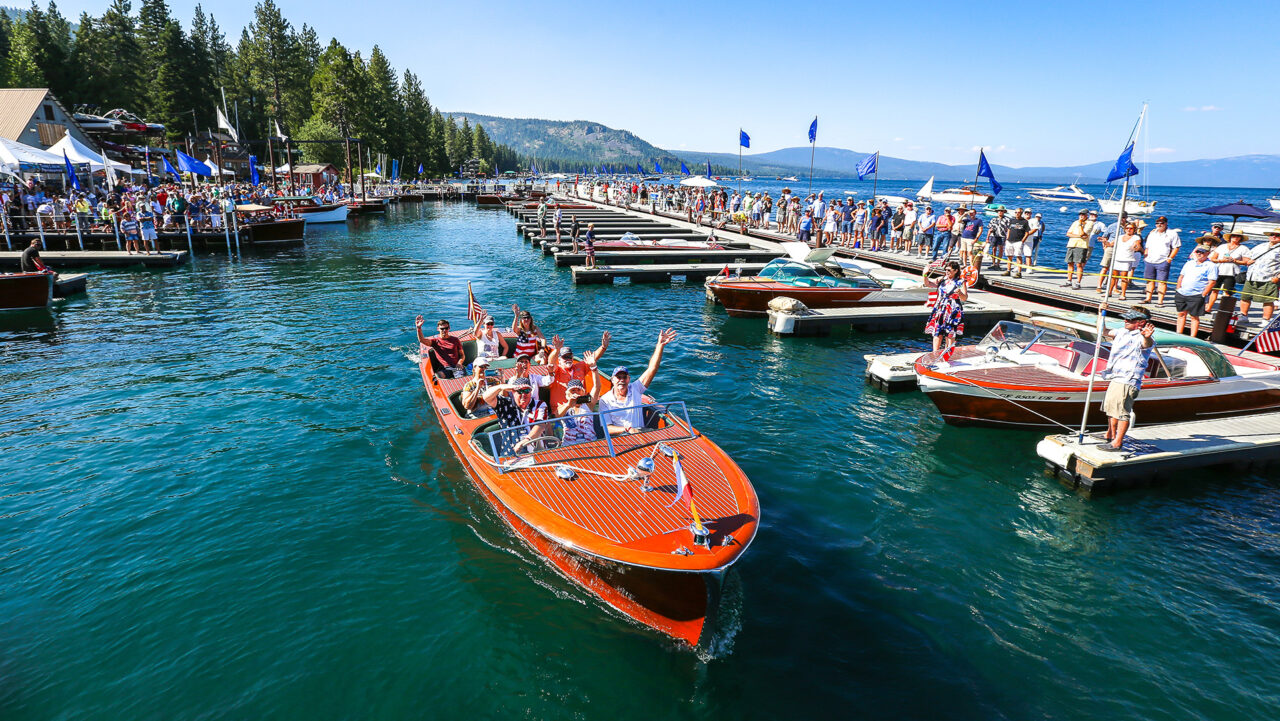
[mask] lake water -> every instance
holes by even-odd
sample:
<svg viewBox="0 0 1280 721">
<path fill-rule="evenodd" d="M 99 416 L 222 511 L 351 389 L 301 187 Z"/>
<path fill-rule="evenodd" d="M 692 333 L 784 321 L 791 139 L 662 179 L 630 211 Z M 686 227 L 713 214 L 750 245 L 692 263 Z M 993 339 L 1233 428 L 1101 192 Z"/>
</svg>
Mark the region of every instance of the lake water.
<svg viewBox="0 0 1280 721">
<path fill-rule="evenodd" d="M 1036 434 L 947 427 L 919 393 L 886 395 L 862 384 L 863 354 L 925 347 L 922 336 L 844 333 L 821 339 L 776 338 L 759 321 L 729 320 L 695 285 L 573 286 L 569 276 L 517 239 L 508 213 L 426 202 L 350 226 L 310 231 L 306 248 L 236 260 L 205 254 L 180 271 L 95 271 L 88 294 L 45 313 L 0 316 L 0 719 L 798 718 L 989 719 L 1256 719 L 1280 717 L 1280 587 L 1280 483 L 1275 478 L 1218 472 L 1192 473 L 1166 486 L 1089 502 L 1044 476 L 1033 452 Z M 755 483 L 764 514 L 759 536 L 733 572 L 728 627 L 715 654 L 695 654 L 628 622 L 558 575 L 513 537 L 470 483 L 439 430 L 413 361 L 415 314 L 464 321 L 467 280 L 483 305 L 508 323 L 511 302 L 534 309 L 541 325 L 584 347 L 613 331 L 607 363 L 643 364 L 661 327 L 680 331 L 651 390 L 660 399 L 684 399 L 696 424 L 735 458 Z"/>
</svg>

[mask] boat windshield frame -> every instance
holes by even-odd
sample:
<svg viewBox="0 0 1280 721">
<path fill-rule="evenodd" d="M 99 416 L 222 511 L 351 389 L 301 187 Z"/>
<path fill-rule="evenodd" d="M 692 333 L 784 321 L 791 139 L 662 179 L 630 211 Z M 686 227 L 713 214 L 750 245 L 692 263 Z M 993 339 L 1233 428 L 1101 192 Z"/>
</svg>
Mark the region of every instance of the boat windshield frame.
<svg viewBox="0 0 1280 721">
<path fill-rule="evenodd" d="M 556 458 L 546 460 L 546 464 L 560 464 L 576 461 L 616 457 L 621 452 L 628 452 L 662 443 L 671 443 L 695 438 L 697 433 L 689 421 L 686 404 L 682 401 L 648 403 L 572 416 L 574 420 L 584 417 L 591 418 L 593 425 L 604 431 L 594 439 L 576 444 L 562 445 L 562 440 L 554 432 L 566 424 L 569 417 L 556 417 L 473 435 L 471 440 L 488 454 L 490 462 L 502 473 L 543 465 L 536 459 L 539 454 L 554 453 Z M 685 429 L 682 435 L 662 434 L 649 440 L 643 440 L 647 432 L 661 429 L 647 427 L 625 437 L 630 441 L 620 450 L 614 442 L 614 435 L 607 432 L 608 424 L 604 416 L 638 409 L 652 411 L 654 420 L 661 419 L 668 422 L 667 429 L 673 426 Z M 551 429 L 540 438 L 557 438 L 554 448 L 543 447 L 513 454 L 499 454 L 498 448 L 503 437 L 526 438 L 536 426 L 546 426 Z M 577 445 L 585 446 L 582 454 L 565 453 Z"/>
</svg>

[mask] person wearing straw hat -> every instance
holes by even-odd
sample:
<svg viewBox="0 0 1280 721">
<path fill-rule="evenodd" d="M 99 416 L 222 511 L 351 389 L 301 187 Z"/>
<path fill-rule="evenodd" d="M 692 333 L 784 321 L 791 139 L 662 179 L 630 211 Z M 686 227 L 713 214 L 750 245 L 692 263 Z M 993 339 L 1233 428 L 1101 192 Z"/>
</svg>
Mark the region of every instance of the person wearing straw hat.
<svg viewBox="0 0 1280 721">
<path fill-rule="evenodd" d="M 1108 428 L 1101 449 L 1116 451 L 1121 450 L 1124 438 L 1132 423 L 1132 412 L 1154 345 L 1154 325 L 1149 321 L 1150 313 L 1143 306 L 1134 306 L 1120 316 L 1125 326 L 1120 330 L 1110 330 L 1106 332 L 1111 342 L 1108 364 L 1104 374 L 1110 381 L 1101 409 L 1108 418 Z"/>
</svg>

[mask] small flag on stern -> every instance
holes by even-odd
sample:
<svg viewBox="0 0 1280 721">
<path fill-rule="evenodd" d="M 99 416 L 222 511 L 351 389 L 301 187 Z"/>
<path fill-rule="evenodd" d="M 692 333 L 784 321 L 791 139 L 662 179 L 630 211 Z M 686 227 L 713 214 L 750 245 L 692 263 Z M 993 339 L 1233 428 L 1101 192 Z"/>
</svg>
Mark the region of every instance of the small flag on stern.
<svg viewBox="0 0 1280 721">
<path fill-rule="evenodd" d="M 468 282 L 468 320 L 473 324 L 484 318 L 485 314 L 483 310 L 476 300 L 470 282 Z"/>
<path fill-rule="evenodd" d="M 673 506 L 687 495 L 691 514 L 694 521 L 694 527 L 700 531 L 706 530 L 694 503 L 693 490 L 686 477 L 680 462 L 679 452 L 674 452 L 672 458 L 673 469 L 677 482 L 676 497 L 668 507 Z"/>
<path fill-rule="evenodd" d="M 1280 350 L 1280 316 L 1276 316 L 1254 340 L 1256 346 L 1258 351 L 1264 353 L 1273 353 Z"/>
</svg>

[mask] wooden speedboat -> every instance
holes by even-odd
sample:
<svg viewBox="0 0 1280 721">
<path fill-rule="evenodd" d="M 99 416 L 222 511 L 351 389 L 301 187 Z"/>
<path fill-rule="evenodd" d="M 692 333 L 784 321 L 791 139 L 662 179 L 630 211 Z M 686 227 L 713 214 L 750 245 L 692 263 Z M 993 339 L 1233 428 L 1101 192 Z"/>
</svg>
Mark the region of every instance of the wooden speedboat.
<svg viewBox="0 0 1280 721">
<path fill-rule="evenodd" d="M 466 379 L 438 379 L 429 356 L 420 363 L 420 372 L 446 438 L 477 488 L 521 539 L 539 552 L 554 568 L 633 621 L 695 647 L 711 639 L 723 575 L 748 547 L 757 529 L 760 507 L 748 478 L 720 448 L 690 425 L 682 403 L 651 403 L 645 398 L 649 427 L 636 434 L 605 436 L 595 415 L 597 440 L 567 445 L 557 419 L 503 431 L 492 417 L 470 418 L 459 401 Z M 536 425 L 546 425 L 545 437 L 517 454 L 503 451 L 505 434 L 525 435 Z M 693 491 L 703 535 L 695 534 L 693 513 L 687 496 L 676 497 L 678 462 Z M 489 370 L 501 382 L 513 377 L 512 361 L 495 361 Z M 462 334 L 468 364 L 475 356 L 475 342 Z M 533 367 L 533 374 L 550 373 L 549 366 Z"/>
<path fill-rule="evenodd" d="M 384 200 L 375 198 L 366 200 L 358 199 L 351 200 L 347 203 L 350 215 L 363 215 L 375 213 L 384 213 L 387 209 L 387 205 Z"/>
<path fill-rule="evenodd" d="M 828 248 L 814 251 L 802 260 L 779 258 L 771 261 L 754 276 L 717 276 L 706 280 L 705 288 L 731 317 L 761 317 L 767 314 L 769 302 L 778 297 L 796 298 L 809 308 L 836 308 L 911 305 L 923 305 L 928 299 L 928 288 L 913 283 L 910 287 L 894 287 L 894 281 L 879 277 L 850 263 L 841 264 L 829 259 L 834 251 Z"/>
<path fill-rule="evenodd" d="M 260 246 L 301 244 L 304 240 L 306 221 L 300 218 L 282 218 L 271 214 L 272 208 L 255 204 L 241 204 L 236 206 L 237 220 L 241 240 L 246 243 Z"/>
<path fill-rule="evenodd" d="M 48 307 L 53 301 L 54 279 L 51 273 L 38 272 L 34 273 L 0 273 L 0 310 L 24 310 Z"/>
<path fill-rule="evenodd" d="M 919 386 L 937 406 L 945 421 L 951 424 L 1030 428 L 1078 427 L 1084 411 L 1084 402 L 1093 368 L 1094 343 L 1073 334 L 1031 324 L 1002 321 L 976 345 L 957 347 L 948 362 L 936 353 L 925 354 L 914 363 Z M 1223 353 L 1216 345 L 1187 336 L 1157 330 L 1153 356 L 1134 407 L 1135 418 L 1143 424 L 1185 421 L 1280 410 L 1280 359 L 1272 361 Z M 1108 382 L 1103 378 L 1108 352 L 1104 343 L 1097 366 L 1087 424 L 1096 428 L 1107 424 L 1101 406 Z"/>
<path fill-rule="evenodd" d="M 278 206 L 282 206 L 289 209 L 308 223 L 318 224 L 323 223 L 341 223 L 347 220 L 350 210 L 349 206 L 344 203 L 322 203 L 310 196 L 277 197 L 273 202 Z"/>
</svg>

